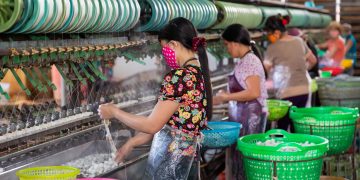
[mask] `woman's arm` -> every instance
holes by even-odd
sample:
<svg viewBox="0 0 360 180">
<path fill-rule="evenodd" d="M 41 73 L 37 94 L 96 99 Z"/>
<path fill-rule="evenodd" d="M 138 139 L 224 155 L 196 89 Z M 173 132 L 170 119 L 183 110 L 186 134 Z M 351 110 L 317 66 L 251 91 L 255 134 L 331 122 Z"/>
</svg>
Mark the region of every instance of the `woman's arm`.
<svg viewBox="0 0 360 180">
<path fill-rule="evenodd" d="M 251 75 L 253 76 L 249 76 L 246 80 L 247 89 L 244 90 L 236 93 L 229 93 L 221 92 L 217 94 L 218 95 L 214 97 L 214 100 L 217 102 L 222 102 L 222 103 L 230 101 L 235 101 L 244 102 L 254 100 L 261 96 L 261 87 L 260 85 L 261 81 L 260 77 L 256 75 Z"/>
<path fill-rule="evenodd" d="M 155 134 L 168 122 L 171 117 L 179 107 L 179 103 L 173 101 L 167 100 L 165 101 L 158 101 L 152 112 L 148 117 L 135 115 L 122 111 L 112 104 L 100 105 L 99 110 L 98 109 L 99 114 L 102 119 L 110 119 L 115 118 L 126 125 L 135 130 L 149 134 Z"/>
<path fill-rule="evenodd" d="M 147 143 L 153 138 L 153 135 L 140 132 L 133 137 L 128 140 L 117 152 L 115 160 L 117 161 L 115 162 L 123 162 L 126 157 L 127 156 L 132 152 L 133 148 Z"/>
<path fill-rule="evenodd" d="M 336 45 L 331 48 L 327 50 L 329 51 L 327 51 L 325 56 L 329 59 L 332 59 L 338 48 L 337 45 Z"/>
<path fill-rule="evenodd" d="M 267 73 L 268 71 L 268 75 L 273 67 L 273 64 L 269 61 L 265 59 L 263 63 L 264 63 L 264 66 Z"/>
<path fill-rule="evenodd" d="M 323 43 L 315 45 L 320 49 L 324 49 L 328 48 L 328 43 L 326 42 Z"/>
<path fill-rule="evenodd" d="M 306 55 L 307 69 L 309 70 L 313 68 L 316 64 L 317 63 L 317 59 L 313 53 L 310 49 L 308 49 L 308 53 Z"/>
<path fill-rule="evenodd" d="M 345 49 L 346 47 L 346 54 L 347 54 L 349 50 L 350 50 L 353 45 L 353 42 L 350 38 L 346 44 Z"/>
<path fill-rule="evenodd" d="M 134 137 L 131 138 L 126 142 L 130 144 L 134 147 L 140 146 L 149 142 L 150 142 L 150 139 L 151 141 L 154 135 L 153 134 L 149 134 L 141 132 L 137 133 Z"/>
<path fill-rule="evenodd" d="M 268 47 L 267 51 L 265 53 L 263 64 L 265 69 L 268 74 L 270 74 L 271 68 L 272 70 L 274 63 L 273 65 L 274 60 L 273 53 L 274 55 L 272 48 L 270 47 Z"/>
</svg>

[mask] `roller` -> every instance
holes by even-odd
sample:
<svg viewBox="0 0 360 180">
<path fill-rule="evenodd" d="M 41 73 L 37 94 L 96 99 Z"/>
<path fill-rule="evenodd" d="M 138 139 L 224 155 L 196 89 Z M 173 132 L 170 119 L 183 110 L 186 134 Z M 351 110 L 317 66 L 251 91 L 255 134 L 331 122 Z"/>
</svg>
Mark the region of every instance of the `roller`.
<svg viewBox="0 0 360 180">
<path fill-rule="evenodd" d="M 331 23 L 332 19 L 332 17 L 331 16 L 326 14 L 323 14 L 321 15 L 322 19 L 321 27 L 326 27 Z"/>
<path fill-rule="evenodd" d="M 6 32 L 11 33 L 13 33 L 20 29 L 31 17 L 33 10 L 33 4 L 32 0 L 22 0 L 24 1 L 20 1 L 20 3 L 23 2 L 23 10 L 21 16 L 16 22 L 17 23 L 9 23 L 13 25 L 10 25 L 10 27 L 6 27 L 5 22 L 6 19 L 4 18 L 0 18 L 2 22 L 0 22 L 0 33 L 6 31 L 7 29 L 11 29 L 10 30 Z M 6 11 L 5 12 L 9 14 L 7 15 L 12 14 L 11 11 Z M 4 11 L 1 11 L 0 12 L 0 13 L 4 13 Z M 5 17 L 5 15 L 0 15 L 0 16 Z"/>
<path fill-rule="evenodd" d="M 0 32 L 29 34 L 40 33 L 90 33 L 121 32 L 128 31 L 135 28 L 136 31 L 158 31 L 162 28 L 172 19 L 179 17 L 183 17 L 190 20 L 197 29 L 223 29 L 232 24 L 237 23 L 244 25 L 247 29 L 263 28 L 267 19 L 271 16 L 279 14 L 283 15 L 290 15 L 291 19 L 290 23 L 287 27 L 301 27 L 318 28 L 327 26 L 331 20 L 330 15 L 316 13 L 298 9 L 288 9 L 272 7 L 262 7 L 219 1 L 212 2 L 207 0 L 105 0 L 2 0 L 0 4 Z"/>
<path fill-rule="evenodd" d="M 290 24 L 289 22 L 288 27 L 305 27 L 309 19 L 308 11 L 304 10 L 294 9 L 288 9 L 288 10 L 290 17 Z"/>
<path fill-rule="evenodd" d="M 322 27 L 322 18 L 321 14 L 316 13 L 312 12 L 309 12 L 309 20 L 307 26 L 307 27 L 312 28 L 317 28 Z"/>
<path fill-rule="evenodd" d="M 24 6 L 23 0 L 2 0 L 0 3 L 0 33 L 4 32 L 10 29 L 19 19 L 22 15 Z M 26 14 L 23 15 L 26 16 Z"/>
<path fill-rule="evenodd" d="M 255 28 L 259 26 L 262 20 L 262 13 L 261 9 L 257 8 L 256 6 L 231 3 L 219 1 L 215 1 L 217 2 L 215 4 L 219 12 L 219 17 L 217 24 L 211 29 L 224 29 L 228 26 L 235 23 L 241 24 L 245 26 L 247 28 L 251 29 Z"/>
</svg>

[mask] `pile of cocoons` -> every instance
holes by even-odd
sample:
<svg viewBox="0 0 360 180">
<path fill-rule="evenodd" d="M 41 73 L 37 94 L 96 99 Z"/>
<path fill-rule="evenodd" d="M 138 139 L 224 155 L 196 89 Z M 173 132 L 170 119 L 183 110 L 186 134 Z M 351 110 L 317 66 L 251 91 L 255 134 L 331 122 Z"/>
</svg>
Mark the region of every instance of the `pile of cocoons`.
<svg viewBox="0 0 360 180">
<path fill-rule="evenodd" d="M 256 145 L 261 146 L 270 146 L 275 147 L 279 145 L 280 144 L 285 143 L 281 141 L 277 141 L 274 139 L 270 139 L 272 140 L 266 140 L 265 142 L 261 142 L 261 141 L 256 142 Z M 294 147 L 285 147 L 281 148 L 281 151 L 284 152 L 294 152 L 298 151 L 298 148 Z M 304 147 L 316 145 L 313 143 L 311 143 L 307 141 L 303 143 L 301 143 L 295 142 L 298 144 Z"/>
<path fill-rule="evenodd" d="M 114 156 L 111 154 L 93 154 L 64 164 L 65 166 L 69 166 L 77 168 L 81 170 L 81 173 L 83 177 L 95 177 L 110 171 L 114 169 L 119 166 L 117 162 L 114 161 Z"/>
</svg>

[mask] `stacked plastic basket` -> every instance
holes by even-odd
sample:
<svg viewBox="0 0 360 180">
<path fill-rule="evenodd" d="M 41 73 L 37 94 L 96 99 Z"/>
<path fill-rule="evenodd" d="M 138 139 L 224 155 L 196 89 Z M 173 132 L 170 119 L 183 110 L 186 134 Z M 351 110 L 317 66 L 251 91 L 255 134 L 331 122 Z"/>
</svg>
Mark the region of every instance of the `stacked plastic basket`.
<svg viewBox="0 0 360 180">
<path fill-rule="evenodd" d="M 318 88 L 320 101 L 323 106 L 335 106 L 356 107 L 360 107 L 360 78 L 356 77 L 348 77 L 344 78 L 334 77 L 336 78 L 317 79 Z"/>
<path fill-rule="evenodd" d="M 324 138 L 316 136 L 300 134 L 290 134 L 283 130 L 274 129 L 276 130 L 271 130 L 263 134 L 254 134 L 241 137 L 238 141 L 237 146 L 243 156 L 246 179 L 251 180 L 256 180 L 275 179 L 279 180 L 296 179 L 319 180 L 320 178 L 323 160 L 322 158 L 328 149 L 328 140 Z"/>
<path fill-rule="evenodd" d="M 359 112 L 358 108 L 334 107 L 324 107 L 302 108 L 292 107 L 290 111 L 290 116 L 294 124 L 295 132 L 297 133 L 315 135 L 319 136 L 324 137 L 329 140 L 329 145 L 330 149 L 327 155 L 333 155 L 342 153 L 348 150 L 352 145 L 356 128 L 356 122 L 359 116 Z"/>
</svg>

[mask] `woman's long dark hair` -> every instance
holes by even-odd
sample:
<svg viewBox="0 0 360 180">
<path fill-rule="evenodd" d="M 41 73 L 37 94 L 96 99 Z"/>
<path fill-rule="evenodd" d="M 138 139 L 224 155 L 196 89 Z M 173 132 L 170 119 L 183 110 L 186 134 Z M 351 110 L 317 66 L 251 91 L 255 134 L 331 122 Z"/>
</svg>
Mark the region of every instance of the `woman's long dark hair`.
<svg viewBox="0 0 360 180">
<path fill-rule="evenodd" d="M 242 44 L 246 46 L 250 46 L 253 52 L 259 59 L 263 67 L 266 76 L 267 78 L 267 73 L 264 66 L 263 61 L 263 59 L 259 49 L 257 47 L 255 41 L 252 41 L 250 35 L 248 31 L 243 25 L 239 24 L 232 24 L 225 29 L 222 35 L 222 38 L 227 41 L 232 42 L 238 43 Z"/>
<path fill-rule="evenodd" d="M 184 18 L 180 17 L 172 20 L 160 31 L 158 38 L 160 42 L 162 40 L 171 41 L 171 40 L 180 42 L 184 47 L 190 50 L 193 50 L 193 41 L 197 36 L 197 32 L 195 28 L 191 22 Z M 212 92 L 209 67 L 207 53 L 206 54 L 205 44 L 200 43 L 197 47 L 197 51 L 204 79 L 206 91 L 206 101 L 207 99 L 206 113 L 209 120 L 212 118 Z"/>
</svg>

